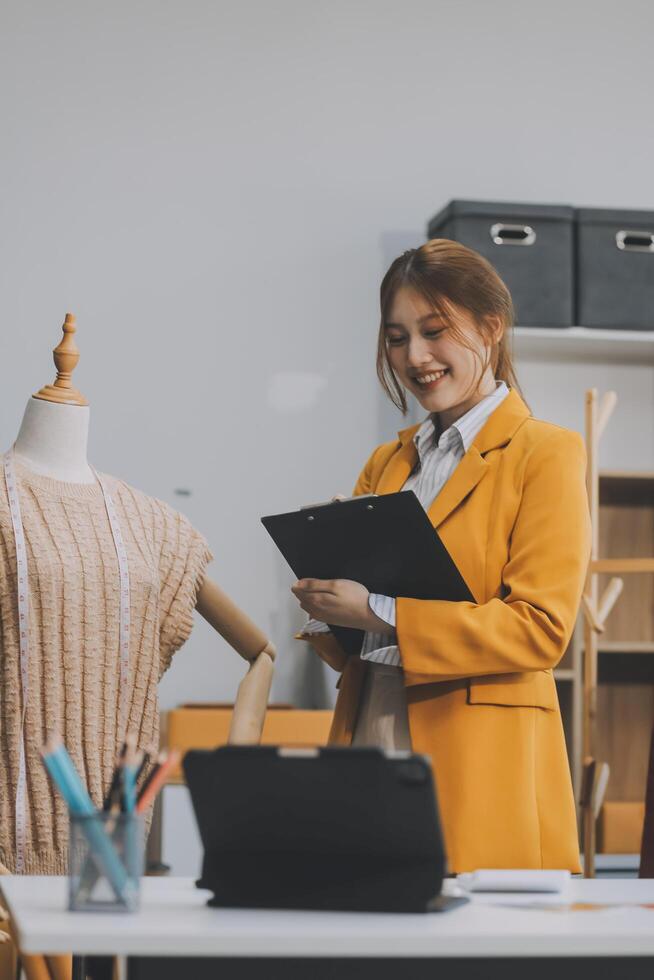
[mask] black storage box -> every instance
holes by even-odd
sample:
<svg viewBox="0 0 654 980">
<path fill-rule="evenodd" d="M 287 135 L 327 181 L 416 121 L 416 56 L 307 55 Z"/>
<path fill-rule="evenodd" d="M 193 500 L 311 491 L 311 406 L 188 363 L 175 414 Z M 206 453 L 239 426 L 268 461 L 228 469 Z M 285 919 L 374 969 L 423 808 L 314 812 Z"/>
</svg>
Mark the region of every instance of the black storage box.
<svg viewBox="0 0 654 980">
<path fill-rule="evenodd" d="M 600 328 L 654 330 L 654 211 L 631 211 L 607 209 L 578 209 L 576 213 L 577 227 L 577 318 L 580 325 Z"/>
<path fill-rule="evenodd" d="M 516 311 L 516 324 L 520 326 L 568 327 L 574 323 L 573 259 L 573 228 L 574 208 L 566 206 L 558 206 L 453 200 L 430 221 L 428 227 L 429 238 L 447 238 L 455 240 L 475 250 L 487 258 L 496 269 L 510 290 Z"/>
</svg>

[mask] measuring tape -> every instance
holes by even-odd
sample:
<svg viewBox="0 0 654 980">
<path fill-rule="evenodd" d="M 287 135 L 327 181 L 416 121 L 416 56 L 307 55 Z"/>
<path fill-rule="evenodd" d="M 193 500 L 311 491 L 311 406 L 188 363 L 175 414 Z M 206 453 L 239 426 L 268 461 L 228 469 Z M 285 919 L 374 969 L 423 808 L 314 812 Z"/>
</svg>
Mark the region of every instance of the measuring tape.
<svg viewBox="0 0 654 980">
<path fill-rule="evenodd" d="M 119 635 L 120 655 L 119 694 L 119 716 L 118 731 L 123 742 L 127 733 L 128 719 L 128 685 L 130 650 L 130 585 L 128 561 L 115 506 L 108 487 L 104 479 L 93 469 L 95 475 L 101 488 L 110 525 L 119 566 L 120 588 Z"/>
<path fill-rule="evenodd" d="M 19 636 L 21 694 L 22 705 L 20 730 L 19 767 L 15 809 L 16 837 L 16 873 L 23 873 L 24 869 L 26 838 L 27 790 L 25 748 L 25 722 L 29 690 L 29 583 L 27 557 L 14 460 L 13 448 L 2 457 L 15 544 L 17 575 L 17 601 Z M 130 634 L 130 586 L 128 560 L 114 503 L 105 480 L 93 469 L 102 492 L 118 561 L 120 581 L 119 641 L 120 647 L 119 700 L 119 715 L 118 730 L 123 741 L 127 731 L 129 656 Z"/>
</svg>

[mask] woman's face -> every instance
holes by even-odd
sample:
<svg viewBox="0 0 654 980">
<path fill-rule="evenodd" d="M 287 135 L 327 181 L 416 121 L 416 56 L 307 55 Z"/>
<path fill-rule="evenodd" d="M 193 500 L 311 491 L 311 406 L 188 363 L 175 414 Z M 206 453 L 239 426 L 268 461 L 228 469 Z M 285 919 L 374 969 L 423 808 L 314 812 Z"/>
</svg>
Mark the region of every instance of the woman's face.
<svg viewBox="0 0 654 980">
<path fill-rule="evenodd" d="M 442 431 L 467 412 L 480 400 L 495 390 L 495 382 L 489 366 L 484 373 L 481 383 L 476 391 L 481 366 L 488 356 L 483 337 L 479 334 L 471 315 L 462 308 L 453 307 L 457 320 L 457 327 L 475 352 L 466 348 L 449 336 L 448 325 L 423 296 L 409 287 L 402 287 L 396 292 L 390 308 L 388 319 L 384 326 L 390 364 L 404 387 L 416 397 L 423 408 L 431 413 L 438 413 Z"/>
</svg>

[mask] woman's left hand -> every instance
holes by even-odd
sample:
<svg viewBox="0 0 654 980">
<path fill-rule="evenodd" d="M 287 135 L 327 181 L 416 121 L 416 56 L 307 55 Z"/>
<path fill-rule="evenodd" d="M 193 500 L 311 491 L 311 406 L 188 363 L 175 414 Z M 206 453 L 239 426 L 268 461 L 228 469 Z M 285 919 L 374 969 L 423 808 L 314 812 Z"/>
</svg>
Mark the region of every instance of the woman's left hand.
<svg viewBox="0 0 654 980">
<path fill-rule="evenodd" d="M 373 613 L 368 604 L 369 592 L 361 583 L 344 579 L 331 580 L 301 579 L 292 586 L 292 591 L 298 599 L 303 610 L 314 619 L 334 625 L 376 632 L 392 632 L 392 628 Z"/>
</svg>

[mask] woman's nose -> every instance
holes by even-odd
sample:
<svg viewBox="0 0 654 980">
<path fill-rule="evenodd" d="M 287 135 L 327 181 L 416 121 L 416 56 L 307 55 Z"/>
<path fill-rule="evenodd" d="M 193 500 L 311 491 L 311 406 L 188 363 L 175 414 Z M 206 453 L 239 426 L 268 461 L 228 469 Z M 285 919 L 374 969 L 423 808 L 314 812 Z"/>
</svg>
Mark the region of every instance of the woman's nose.
<svg viewBox="0 0 654 980">
<path fill-rule="evenodd" d="M 428 346 L 424 340 L 415 340 L 409 342 L 407 353 L 407 362 L 409 367 L 419 367 L 429 362 L 433 358 Z"/>
</svg>

